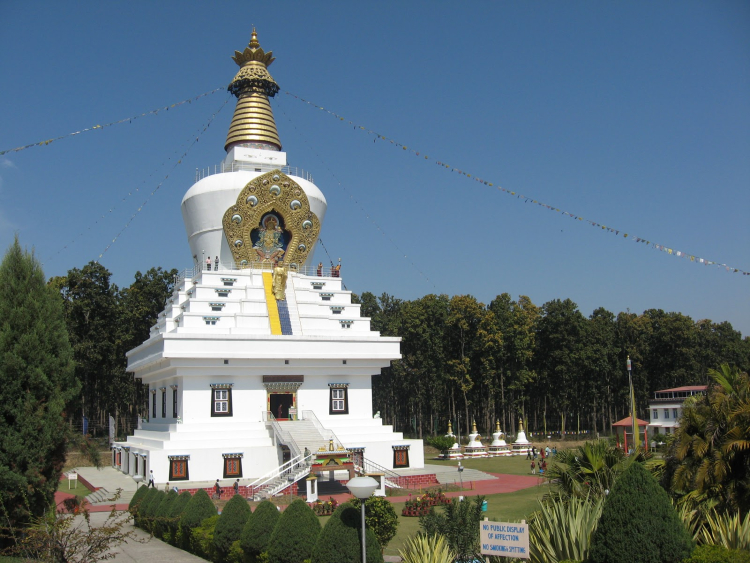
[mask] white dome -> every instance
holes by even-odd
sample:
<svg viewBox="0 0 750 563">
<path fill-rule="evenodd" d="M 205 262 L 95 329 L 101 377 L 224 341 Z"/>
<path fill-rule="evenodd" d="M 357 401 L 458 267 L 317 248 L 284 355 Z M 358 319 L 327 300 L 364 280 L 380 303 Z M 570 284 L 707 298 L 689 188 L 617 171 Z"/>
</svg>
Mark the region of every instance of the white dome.
<svg viewBox="0 0 750 563">
<path fill-rule="evenodd" d="M 232 253 L 224 235 L 222 222 L 223 216 L 227 209 L 236 203 L 239 193 L 251 180 L 268 172 L 242 171 L 215 174 L 201 179 L 188 190 L 181 203 L 181 209 L 192 256 L 199 262 L 210 256 L 212 260 L 218 255 L 222 263 L 229 264 L 233 261 Z M 309 201 L 311 211 L 319 218 L 322 227 L 327 207 L 327 202 L 322 192 L 311 182 L 298 176 L 288 175 L 303 189 Z M 312 251 L 308 257 L 308 262 L 312 257 Z"/>
</svg>

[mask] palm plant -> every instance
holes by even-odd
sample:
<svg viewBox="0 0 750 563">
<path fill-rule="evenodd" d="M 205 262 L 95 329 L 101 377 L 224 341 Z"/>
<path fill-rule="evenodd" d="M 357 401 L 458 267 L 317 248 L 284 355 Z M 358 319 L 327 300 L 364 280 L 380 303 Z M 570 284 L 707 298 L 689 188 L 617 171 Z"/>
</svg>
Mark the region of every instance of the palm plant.
<svg viewBox="0 0 750 563">
<path fill-rule="evenodd" d="M 419 535 L 408 538 L 405 544 L 405 548 L 399 551 L 399 555 L 404 563 L 453 563 L 456 559 L 456 554 L 451 550 L 445 537 L 440 535 L 427 535 L 419 534 Z"/>
<path fill-rule="evenodd" d="M 632 463 L 645 461 L 652 455 L 639 449 L 632 455 L 626 457 L 623 451 L 603 439 L 589 442 L 575 448 L 560 451 L 551 461 L 546 477 L 552 484 L 551 497 L 586 499 L 593 501 L 603 498 L 612 487 L 618 476 Z"/>
<path fill-rule="evenodd" d="M 666 465 L 665 482 L 676 496 L 695 505 L 714 507 L 720 512 L 730 511 L 745 514 L 750 510 L 750 380 L 747 374 L 723 364 L 720 370 L 709 370 L 714 382 L 706 396 L 686 401 L 680 425 L 670 446 Z"/>
<path fill-rule="evenodd" d="M 532 559 L 541 563 L 555 563 L 566 560 L 582 561 L 588 557 L 591 538 L 598 524 L 604 502 L 603 496 L 590 502 L 586 499 L 573 498 L 567 499 L 556 497 L 540 502 L 540 509 L 533 514 L 529 522 L 529 546 Z"/>
</svg>

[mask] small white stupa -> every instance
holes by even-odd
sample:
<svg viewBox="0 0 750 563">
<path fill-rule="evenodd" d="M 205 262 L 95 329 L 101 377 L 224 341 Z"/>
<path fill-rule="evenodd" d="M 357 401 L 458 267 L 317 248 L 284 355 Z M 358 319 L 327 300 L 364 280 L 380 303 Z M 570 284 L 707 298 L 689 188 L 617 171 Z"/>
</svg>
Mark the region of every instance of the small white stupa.
<svg viewBox="0 0 750 563">
<path fill-rule="evenodd" d="M 504 434 L 501 430 L 499 420 L 496 420 L 496 429 L 493 435 L 493 440 L 489 447 L 489 457 L 495 457 L 511 455 L 511 448 L 503 438 Z"/>
<path fill-rule="evenodd" d="M 440 457 L 443 459 L 463 459 L 463 454 L 459 445 L 456 440 L 451 448 L 441 453 Z M 451 420 L 448 423 L 448 432 L 444 437 L 457 438 L 453 433 Z"/>
<path fill-rule="evenodd" d="M 482 444 L 480 440 L 481 437 L 477 430 L 476 424 L 474 419 L 472 419 L 472 432 L 469 436 L 470 441 L 465 448 L 464 455 L 465 457 L 469 458 L 488 457 L 487 447 Z"/>
<path fill-rule="evenodd" d="M 512 451 L 513 455 L 524 455 L 528 453 L 531 449 L 532 445 L 527 439 L 524 430 L 523 426 L 523 422 L 521 419 L 519 422 L 519 431 L 516 439 L 512 445 Z"/>
</svg>

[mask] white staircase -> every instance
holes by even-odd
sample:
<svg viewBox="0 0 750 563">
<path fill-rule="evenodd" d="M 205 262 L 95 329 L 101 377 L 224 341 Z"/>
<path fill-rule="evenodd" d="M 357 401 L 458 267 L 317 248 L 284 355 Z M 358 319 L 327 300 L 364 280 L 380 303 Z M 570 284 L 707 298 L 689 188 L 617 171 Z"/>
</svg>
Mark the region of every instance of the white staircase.
<svg viewBox="0 0 750 563">
<path fill-rule="evenodd" d="M 296 420 L 292 421 L 277 421 L 280 427 L 290 435 L 302 453 L 306 449 L 311 453 L 315 453 L 322 447 L 328 450 L 328 439 L 322 435 L 314 423 L 309 420 Z"/>
</svg>

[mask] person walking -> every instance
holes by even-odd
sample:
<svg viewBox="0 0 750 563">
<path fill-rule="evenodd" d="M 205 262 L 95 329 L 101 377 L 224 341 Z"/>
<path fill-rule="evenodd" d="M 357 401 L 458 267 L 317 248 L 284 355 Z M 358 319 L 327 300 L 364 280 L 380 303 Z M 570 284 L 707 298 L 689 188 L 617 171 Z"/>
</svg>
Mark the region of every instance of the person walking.
<svg viewBox="0 0 750 563">
<path fill-rule="evenodd" d="M 219 499 L 221 494 L 221 487 L 219 481 L 219 479 L 217 479 L 214 486 L 215 491 L 214 496 L 215 499 Z"/>
<path fill-rule="evenodd" d="M 535 461 L 532 460 L 530 465 L 531 469 L 531 475 L 536 474 L 536 465 Z"/>
<path fill-rule="evenodd" d="M 239 494 L 239 479 L 236 479 L 236 480 L 233 486 L 235 495 Z"/>
<path fill-rule="evenodd" d="M 155 489 L 155 484 L 154 479 L 153 470 L 150 470 L 149 474 L 148 485 L 146 486 L 150 487 L 154 487 Z"/>
</svg>

